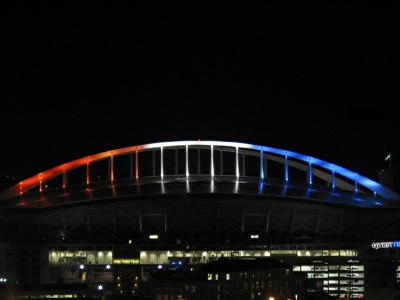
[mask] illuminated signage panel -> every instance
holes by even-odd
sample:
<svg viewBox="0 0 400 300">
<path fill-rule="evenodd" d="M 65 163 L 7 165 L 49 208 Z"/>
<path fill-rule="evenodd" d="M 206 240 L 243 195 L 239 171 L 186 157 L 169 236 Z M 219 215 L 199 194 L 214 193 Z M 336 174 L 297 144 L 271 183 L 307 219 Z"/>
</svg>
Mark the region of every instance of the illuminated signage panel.
<svg viewBox="0 0 400 300">
<path fill-rule="evenodd" d="M 400 248 L 400 239 L 399 241 L 395 241 L 379 242 L 375 242 L 371 244 L 371 247 L 374 249 L 383 249 L 396 248 Z"/>
</svg>

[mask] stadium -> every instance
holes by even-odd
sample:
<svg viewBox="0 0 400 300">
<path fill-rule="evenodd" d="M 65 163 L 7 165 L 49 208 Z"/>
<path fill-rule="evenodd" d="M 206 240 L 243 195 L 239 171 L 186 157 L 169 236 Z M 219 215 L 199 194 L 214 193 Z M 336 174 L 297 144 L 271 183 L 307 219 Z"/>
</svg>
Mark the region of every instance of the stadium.
<svg viewBox="0 0 400 300">
<path fill-rule="evenodd" d="M 205 141 L 199 140 L 155 143 L 110 150 L 65 163 L 30 177 L 0 192 L 0 283 L 4 293 L 14 292 L 23 298 L 32 297 L 32 289 L 25 293 L 14 286 L 88 283 L 87 289 L 99 287 L 104 291 L 139 294 L 151 271 L 159 265 L 184 264 L 191 265 L 204 264 L 222 257 L 248 258 L 255 257 L 274 257 L 291 265 L 294 273 L 303 274 L 311 284 L 310 291 L 323 291 L 337 298 L 376 299 L 377 295 L 382 299 L 393 299 L 400 276 L 400 258 L 398 254 L 400 226 L 400 196 L 384 186 L 353 171 L 315 157 L 272 147 L 235 142 Z M 81 286 L 63 293 L 37 292 L 37 297 L 74 298 L 80 293 Z M 124 282 L 120 274 L 129 274 Z"/>
</svg>

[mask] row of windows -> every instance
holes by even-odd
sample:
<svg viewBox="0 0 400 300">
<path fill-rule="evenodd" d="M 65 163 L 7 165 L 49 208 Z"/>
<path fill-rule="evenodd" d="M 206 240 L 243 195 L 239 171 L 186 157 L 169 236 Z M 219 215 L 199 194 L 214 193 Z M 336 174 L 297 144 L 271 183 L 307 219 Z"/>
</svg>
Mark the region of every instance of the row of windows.
<svg viewBox="0 0 400 300">
<path fill-rule="evenodd" d="M 342 286 L 338 287 L 324 287 L 324 291 L 338 291 L 355 292 L 364 292 L 364 287 L 356 286 Z"/>
<path fill-rule="evenodd" d="M 363 293 L 353 293 L 349 295 L 351 299 L 363 299 L 364 297 Z M 345 294 L 329 293 L 331 296 L 338 297 L 338 295 L 340 299 L 348 299 L 348 295 L 347 293 Z"/>
<path fill-rule="evenodd" d="M 350 278 L 355 279 L 364 278 L 364 273 L 307 273 L 307 278 L 311 278 L 310 279 L 314 278 L 318 279 L 337 278 Z"/>
<path fill-rule="evenodd" d="M 296 256 L 300 257 L 305 256 L 343 256 L 345 257 L 358 256 L 358 250 L 350 250 L 268 250 L 264 251 L 252 250 L 247 250 L 199 251 L 142 251 L 140 254 L 140 264 L 161 264 L 168 263 L 170 258 L 188 258 L 191 263 L 204 263 L 222 257 L 259 257 L 282 256 Z M 112 264 L 113 251 L 101 251 L 71 250 L 53 250 L 49 252 L 49 264 L 75 264 L 79 263 L 88 264 Z"/>
<path fill-rule="evenodd" d="M 364 270 L 364 266 L 362 265 L 314 265 L 316 266 L 310 265 L 304 265 L 300 266 L 295 266 L 293 267 L 293 271 L 298 272 L 311 272 L 309 271 L 319 272 L 336 271 L 346 271 L 359 272 L 363 272 Z"/>
<path fill-rule="evenodd" d="M 211 260 L 217 259 L 220 257 L 260 257 L 283 256 L 296 256 L 301 257 L 306 256 L 338 256 L 349 257 L 358 256 L 358 250 L 267 250 L 263 251 L 253 250 L 233 250 L 213 251 L 210 250 L 206 251 L 140 251 L 140 264 L 161 264 L 168 263 L 170 258 L 187 258 L 192 263 L 205 263 Z"/>
<path fill-rule="evenodd" d="M 49 264 L 112 264 L 113 260 L 113 255 L 112 251 L 59 251 L 55 250 L 49 252 Z"/>
<path fill-rule="evenodd" d="M 339 285 L 337 284 L 344 285 L 364 285 L 364 280 L 359 280 L 355 279 L 357 280 L 324 280 L 323 283 L 324 286 L 335 285 Z"/>
</svg>

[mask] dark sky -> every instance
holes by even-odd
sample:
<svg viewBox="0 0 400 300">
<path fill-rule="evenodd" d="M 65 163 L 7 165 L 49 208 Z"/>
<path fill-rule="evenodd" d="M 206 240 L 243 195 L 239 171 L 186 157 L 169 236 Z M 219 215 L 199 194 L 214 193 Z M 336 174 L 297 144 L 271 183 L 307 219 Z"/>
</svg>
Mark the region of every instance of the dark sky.
<svg viewBox="0 0 400 300">
<path fill-rule="evenodd" d="M 368 7 L 356 2 L 333 1 L 317 6 L 278 7 L 241 2 L 239 6 L 217 6 L 199 1 L 174 6 L 168 1 L 161 5 L 151 2 L 114 6 L 97 3 L 85 6 L 59 1 L 50 5 L 20 4 L 4 7 L 1 18 L 2 36 L 0 124 L 2 145 L 0 161 L 0 176 L 11 175 L 22 178 L 52 166 L 89 154 L 120 147 L 150 142 L 191 139 L 210 139 L 258 143 L 293 150 L 334 162 L 374 178 L 385 165 L 384 158 L 389 152 L 393 153 L 395 165 L 400 152 L 398 137 L 399 110 L 392 104 L 398 102 L 399 38 L 395 32 L 391 6 Z"/>
</svg>

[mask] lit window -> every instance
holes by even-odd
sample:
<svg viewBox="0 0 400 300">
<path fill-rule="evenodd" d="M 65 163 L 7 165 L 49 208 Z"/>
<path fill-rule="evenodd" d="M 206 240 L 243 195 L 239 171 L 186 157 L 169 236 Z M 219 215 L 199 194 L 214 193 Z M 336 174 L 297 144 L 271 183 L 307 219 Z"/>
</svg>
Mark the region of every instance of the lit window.
<svg viewBox="0 0 400 300">
<path fill-rule="evenodd" d="M 226 280 L 230 280 L 230 273 L 226 273 Z"/>
</svg>

